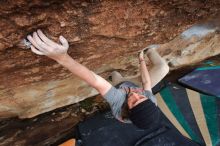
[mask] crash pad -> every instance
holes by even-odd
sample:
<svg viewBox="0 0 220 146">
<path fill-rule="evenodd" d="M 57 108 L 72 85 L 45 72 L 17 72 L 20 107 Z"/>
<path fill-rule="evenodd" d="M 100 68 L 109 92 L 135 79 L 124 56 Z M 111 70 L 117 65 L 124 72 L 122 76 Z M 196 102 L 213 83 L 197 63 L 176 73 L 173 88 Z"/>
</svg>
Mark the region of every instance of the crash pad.
<svg viewBox="0 0 220 146">
<path fill-rule="evenodd" d="M 219 98 L 191 90 L 192 89 L 187 89 L 179 85 L 169 83 L 162 89 L 156 95 L 156 96 L 161 113 L 161 125 L 157 127 L 147 130 L 141 130 L 133 126 L 135 125 L 122 123 L 116 120 L 112 115 L 110 111 L 108 111 L 105 113 L 100 113 L 93 117 L 79 124 L 79 129 L 80 137 L 82 141 L 84 146 L 88 146 L 92 143 L 97 146 L 142 146 L 165 145 L 181 145 L 194 146 L 198 145 L 219 146 L 220 144 L 220 100 Z"/>
<path fill-rule="evenodd" d="M 162 115 L 161 122 L 162 123 L 159 127 L 146 130 L 142 130 L 137 128 L 132 124 L 128 124 L 122 123 L 116 120 L 112 115 L 110 111 L 105 112 L 107 113 L 101 113 L 79 124 L 79 131 L 83 146 L 91 146 L 91 144 L 97 146 L 147 146 L 162 145 L 185 146 L 185 145 L 190 146 L 197 146 L 198 144 L 181 135 L 181 133 L 167 120 L 165 116 Z"/>
<path fill-rule="evenodd" d="M 216 97 L 200 93 L 183 87 L 175 84 L 171 84 L 159 92 L 156 96 L 158 101 L 158 105 L 161 110 L 176 128 L 185 136 L 202 145 L 216 146 L 220 144 L 220 99 Z"/>
<path fill-rule="evenodd" d="M 179 79 L 178 81 L 183 84 L 195 90 L 211 95 L 218 97 L 220 97 L 220 66 L 209 66 L 207 67 L 201 67 L 196 69 Z"/>
</svg>

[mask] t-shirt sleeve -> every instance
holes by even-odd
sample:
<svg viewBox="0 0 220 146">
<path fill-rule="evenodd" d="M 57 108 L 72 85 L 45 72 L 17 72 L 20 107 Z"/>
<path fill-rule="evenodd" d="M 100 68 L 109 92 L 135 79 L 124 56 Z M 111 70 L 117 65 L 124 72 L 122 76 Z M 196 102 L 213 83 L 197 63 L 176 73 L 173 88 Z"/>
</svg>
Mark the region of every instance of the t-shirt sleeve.
<svg viewBox="0 0 220 146">
<path fill-rule="evenodd" d="M 144 90 L 144 95 L 147 97 L 157 106 L 157 99 L 156 98 L 151 91 L 147 90 Z"/>
<path fill-rule="evenodd" d="M 121 115 L 121 108 L 124 102 L 126 95 L 126 94 L 123 90 L 119 89 L 116 89 L 113 85 L 110 90 L 104 95 L 105 100 L 106 99 L 110 106 L 113 114 L 116 118 L 119 118 Z"/>
</svg>

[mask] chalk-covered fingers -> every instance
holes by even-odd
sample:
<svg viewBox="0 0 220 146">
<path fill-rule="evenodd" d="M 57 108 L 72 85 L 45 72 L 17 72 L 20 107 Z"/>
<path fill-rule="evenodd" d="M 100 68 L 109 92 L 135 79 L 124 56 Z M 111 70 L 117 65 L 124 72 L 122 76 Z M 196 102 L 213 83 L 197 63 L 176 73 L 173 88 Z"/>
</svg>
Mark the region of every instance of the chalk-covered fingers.
<svg viewBox="0 0 220 146">
<path fill-rule="evenodd" d="M 39 55 L 44 55 L 44 53 L 38 50 L 32 45 L 31 44 L 31 48 L 32 52 L 33 52 Z"/>
<path fill-rule="evenodd" d="M 51 40 L 46 37 L 41 30 L 39 30 L 38 28 L 37 33 L 42 40 L 43 41 L 49 45 L 50 46 L 54 48 L 58 47 L 58 44 Z"/>
<path fill-rule="evenodd" d="M 33 39 L 40 48 L 40 50 L 44 52 L 45 54 L 46 55 L 54 50 L 53 49 L 53 48 L 48 45 L 46 44 L 48 43 L 46 43 L 40 39 L 37 33 L 35 31 L 33 34 Z"/>
<path fill-rule="evenodd" d="M 69 47 L 68 41 L 62 36 L 60 36 L 59 39 L 64 49 L 68 49 Z"/>
<path fill-rule="evenodd" d="M 68 50 L 69 46 L 68 41 L 62 36 L 59 37 L 59 39 L 61 43 L 61 45 L 56 43 L 53 41 L 47 38 L 39 28 L 37 31 L 38 36 L 40 37 L 43 42 L 44 42 L 49 46 L 53 48 L 59 48 L 64 50 Z"/>
<path fill-rule="evenodd" d="M 34 52 L 35 53 L 41 55 L 39 54 L 44 55 L 46 54 L 44 54 L 45 52 L 44 51 L 33 38 L 31 35 L 28 35 L 27 38 L 31 43 L 31 48 L 35 48 L 31 50 Z M 42 52 L 40 53 L 36 53 L 37 52 Z M 35 51 L 32 50 L 37 50 Z"/>
<path fill-rule="evenodd" d="M 32 36 L 30 35 L 29 34 L 27 38 L 32 44 L 31 50 L 35 53 L 39 55 L 47 55 L 47 56 L 52 58 L 55 59 L 57 58 L 53 58 L 60 55 L 66 54 L 69 47 L 68 41 L 62 36 L 59 37 L 60 42 L 61 44 L 56 43 L 45 36 L 41 30 L 37 30 L 37 32 L 34 32 Z"/>
</svg>

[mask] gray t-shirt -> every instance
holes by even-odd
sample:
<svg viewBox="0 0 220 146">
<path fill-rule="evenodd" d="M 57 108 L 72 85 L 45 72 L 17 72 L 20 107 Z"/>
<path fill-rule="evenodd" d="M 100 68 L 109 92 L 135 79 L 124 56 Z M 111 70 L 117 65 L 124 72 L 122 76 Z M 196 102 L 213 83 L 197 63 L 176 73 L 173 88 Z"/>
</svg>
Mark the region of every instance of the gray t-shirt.
<svg viewBox="0 0 220 146">
<path fill-rule="evenodd" d="M 127 94 L 126 90 L 122 88 L 118 89 L 116 89 L 113 85 L 110 90 L 104 95 L 104 97 L 107 101 L 109 104 L 111 108 L 112 112 L 116 119 L 120 119 L 121 117 L 121 111 L 122 113 L 121 109 L 124 102 Z M 140 89 L 142 88 L 134 87 L 128 87 L 134 90 L 138 90 L 142 92 L 138 92 L 141 94 L 147 97 L 154 103 L 157 105 L 157 101 L 155 97 L 152 93 L 151 91 Z"/>
</svg>

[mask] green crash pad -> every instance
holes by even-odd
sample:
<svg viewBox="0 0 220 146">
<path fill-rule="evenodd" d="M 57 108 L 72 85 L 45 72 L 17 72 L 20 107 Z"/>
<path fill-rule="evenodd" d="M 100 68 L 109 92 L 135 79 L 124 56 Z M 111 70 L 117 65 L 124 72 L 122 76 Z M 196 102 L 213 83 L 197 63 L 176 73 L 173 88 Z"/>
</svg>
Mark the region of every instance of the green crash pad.
<svg viewBox="0 0 220 146">
<path fill-rule="evenodd" d="M 176 85 L 171 84 L 165 88 L 160 91 L 156 96 L 158 101 L 158 105 L 161 110 L 176 128 L 185 136 L 202 145 L 215 146 L 220 145 L 220 99 L 214 96 L 207 95 Z"/>
</svg>

